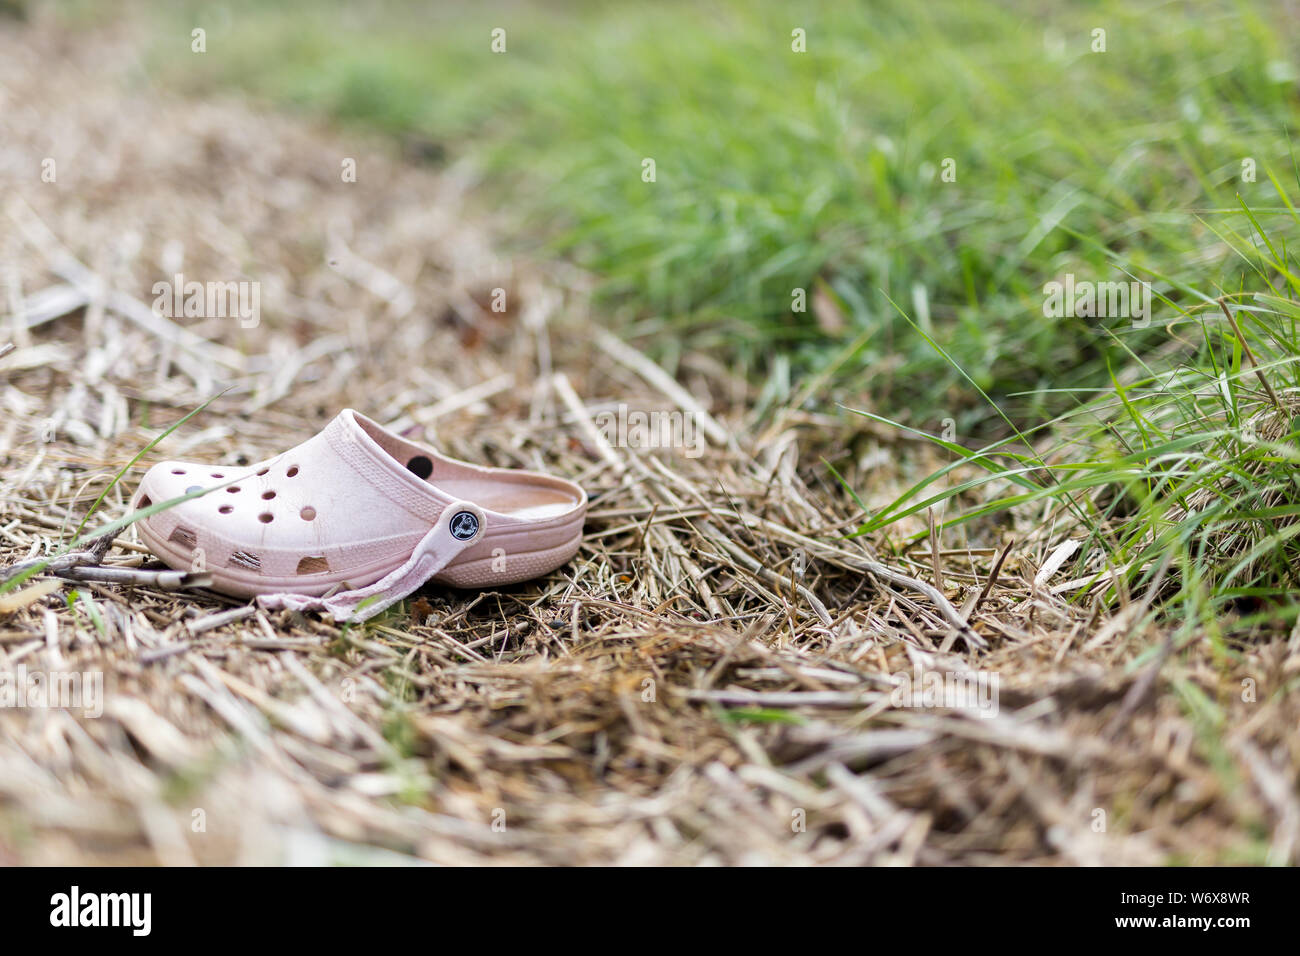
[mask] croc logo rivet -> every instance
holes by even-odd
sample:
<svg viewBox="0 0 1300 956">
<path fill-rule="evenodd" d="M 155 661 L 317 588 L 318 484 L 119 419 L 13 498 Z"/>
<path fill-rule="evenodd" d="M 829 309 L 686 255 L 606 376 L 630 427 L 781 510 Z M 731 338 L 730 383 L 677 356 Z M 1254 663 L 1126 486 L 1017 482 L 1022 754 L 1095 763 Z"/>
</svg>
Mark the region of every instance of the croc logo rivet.
<svg viewBox="0 0 1300 956">
<path fill-rule="evenodd" d="M 450 523 L 451 536 L 459 540 L 470 540 L 479 532 L 479 522 L 477 516 L 467 511 L 461 511 L 453 516 Z"/>
</svg>

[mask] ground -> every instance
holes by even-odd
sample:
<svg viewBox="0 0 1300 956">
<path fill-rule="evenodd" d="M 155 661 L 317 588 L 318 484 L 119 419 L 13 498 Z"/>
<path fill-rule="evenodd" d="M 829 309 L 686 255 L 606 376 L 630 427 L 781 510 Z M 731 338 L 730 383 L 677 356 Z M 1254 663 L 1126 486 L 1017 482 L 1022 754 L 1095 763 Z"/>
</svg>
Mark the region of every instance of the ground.
<svg viewBox="0 0 1300 956">
<path fill-rule="evenodd" d="M 841 476 L 869 508 L 885 503 L 942 459 L 930 444 L 797 396 L 788 408 L 759 418 L 760 390 L 707 353 L 688 350 L 667 371 L 608 333 L 581 273 L 561 264 L 500 256 L 501 225 L 464 202 L 475 181 L 469 167 L 432 168 L 382 142 L 235 101 L 181 99 L 149 86 L 120 32 L 67 35 L 39 23 L 0 31 L 0 236 L 7 296 L 0 318 L 0 406 L 0 566 L 57 552 L 119 470 L 165 428 L 219 392 L 219 397 L 128 469 L 87 527 L 118 518 L 147 464 L 170 456 L 233 465 L 296 445 L 349 405 L 468 461 L 545 469 L 581 482 L 593 501 L 576 560 L 540 581 L 488 593 L 430 588 L 365 626 L 340 629 L 311 616 L 253 611 L 221 624 L 213 615 L 246 605 L 208 592 L 37 579 L 0 597 L 0 658 L 5 668 L 104 674 L 104 713 L 13 706 L 0 710 L 0 859 L 13 863 L 275 863 L 338 862 L 730 864 L 1075 864 L 1295 862 L 1300 849 L 1298 704 L 1282 690 L 1300 669 L 1300 631 L 1233 648 L 1167 635 L 1128 605 L 1111 612 L 1065 600 L 1055 504 L 993 530 L 982 548 L 929 539 L 888 556 L 873 536 L 849 537 L 866 514 L 822 463 L 825 454 L 852 464 Z M 262 281 L 262 320 L 158 318 L 149 308 L 158 278 L 255 275 Z M 706 447 L 647 449 L 603 443 L 594 417 L 620 407 L 691 412 Z M 987 707 L 908 706 L 898 682 L 922 673 L 977 675 Z M 105 563 L 136 568 L 149 558 L 129 528 L 119 533 Z M 492 289 L 506 290 L 507 312 L 491 311 Z"/>
</svg>

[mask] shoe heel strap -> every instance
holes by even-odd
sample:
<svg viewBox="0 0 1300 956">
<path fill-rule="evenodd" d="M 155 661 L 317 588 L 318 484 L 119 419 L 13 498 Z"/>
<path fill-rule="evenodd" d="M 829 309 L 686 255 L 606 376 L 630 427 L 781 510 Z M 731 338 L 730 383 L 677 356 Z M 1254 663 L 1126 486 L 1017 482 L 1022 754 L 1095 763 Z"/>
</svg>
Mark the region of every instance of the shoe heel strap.
<svg viewBox="0 0 1300 956">
<path fill-rule="evenodd" d="M 339 623 L 358 623 L 376 615 L 412 593 L 430 578 L 441 571 L 469 546 L 481 538 L 487 520 L 482 509 L 466 501 L 458 501 L 448 505 L 402 565 L 379 580 L 363 588 L 342 592 L 326 597 L 316 597 L 285 592 L 257 596 L 258 605 L 270 609 L 286 608 L 301 611 L 314 610 L 327 612 Z"/>
</svg>

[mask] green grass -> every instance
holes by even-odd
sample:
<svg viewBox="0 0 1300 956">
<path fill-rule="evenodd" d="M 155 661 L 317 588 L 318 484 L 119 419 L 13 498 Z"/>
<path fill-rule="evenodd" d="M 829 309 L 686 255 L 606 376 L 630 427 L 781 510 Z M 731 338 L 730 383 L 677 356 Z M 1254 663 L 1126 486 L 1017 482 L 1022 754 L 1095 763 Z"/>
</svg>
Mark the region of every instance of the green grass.
<svg viewBox="0 0 1300 956">
<path fill-rule="evenodd" d="M 862 333 L 867 342 L 829 378 L 821 400 L 869 393 L 876 405 L 924 428 L 952 415 L 965 426 L 985 415 L 968 384 L 889 304 L 897 303 L 1020 423 L 1063 408 L 1057 388 L 1105 384 L 1116 331 L 1139 353 L 1168 341 L 1159 325 L 1134 331 L 1123 322 L 1043 317 L 1043 285 L 1066 272 L 1097 282 L 1135 274 L 1180 305 L 1191 288 L 1238 288 L 1251 272 L 1216 233 L 1247 228 L 1238 193 L 1274 231 L 1281 215 L 1265 171 L 1290 169 L 1286 128 L 1297 119 L 1297 56 L 1282 26 L 1291 16 L 1283 3 L 970 4 L 965 2 L 789 5 L 762 3 L 468 4 L 434 13 L 394 2 L 358 14 L 333 3 L 233 3 L 228 23 L 212 20 L 205 55 L 189 53 L 189 29 L 212 18 L 162 13 L 153 49 L 157 75 L 202 91 L 229 87 L 436 146 L 485 170 L 484 195 L 514 218 L 518 244 L 571 258 L 598 275 L 601 304 L 671 367 L 683 348 L 711 348 L 757 377 L 773 377 L 770 399 L 783 401 Z M 822 310 L 791 311 L 795 288 L 824 290 Z M 507 53 L 489 50 L 494 27 L 507 30 Z M 806 30 L 807 53 L 791 52 L 793 28 Z M 1094 28 L 1106 29 L 1106 52 L 1091 52 Z M 657 181 L 642 182 L 644 158 L 655 160 Z M 955 160 L 956 182 L 941 181 L 944 159 Z M 1241 179 L 1246 157 L 1256 163 L 1257 182 Z"/>
<path fill-rule="evenodd" d="M 951 464 L 921 479 L 859 528 L 860 533 L 887 532 L 902 519 L 942 505 L 947 508 L 946 528 L 976 528 L 989 516 L 1016 509 L 1041 515 L 1049 503 L 1067 518 L 1057 531 L 1062 540 L 1072 527 L 1082 546 L 1064 579 L 1087 578 L 1076 597 L 1098 591 L 1103 603 L 1114 606 L 1149 593 L 1152 614 L 1172 614 L 1188 633 L 1206 632 L 1224 653 L 1223 635 L 1262 626 L 1292 626 L 1300 615 L 1294 596 L 1300 585 L 1300 377 L 1300 271 L 1279 238 L 1254 229 L 1248 234 L 1223 232 L 1224 241 L 1251 267 L 1254 293 L 1204 294 L 1166 327 L 1173 347 L 1152 355 L 1128 352 L 1124 374 L 1113 374 L 1109 389 L 1072 389 L 1077 406 L 1033 433 L 971 449 L 935 438 L 954 457 Z M 1300 224 L 1288 194 L 1274 181 L 1275 199 Z"/>
</svg>

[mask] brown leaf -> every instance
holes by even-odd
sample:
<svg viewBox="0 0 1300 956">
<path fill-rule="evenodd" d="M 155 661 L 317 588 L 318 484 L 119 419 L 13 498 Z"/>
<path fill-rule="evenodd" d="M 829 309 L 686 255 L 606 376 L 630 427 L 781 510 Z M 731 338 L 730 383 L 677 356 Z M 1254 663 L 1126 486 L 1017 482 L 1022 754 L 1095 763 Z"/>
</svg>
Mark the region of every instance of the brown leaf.
<svg viewBox="0 0 1300 956">
<path fill-rule="evenodd" d="M 426 597 L 421 596 L 414 601 L 410 607 L 410 612 L 413 624 L 417 626 L 423 623 L 435 610 Z"/>
</svg>

